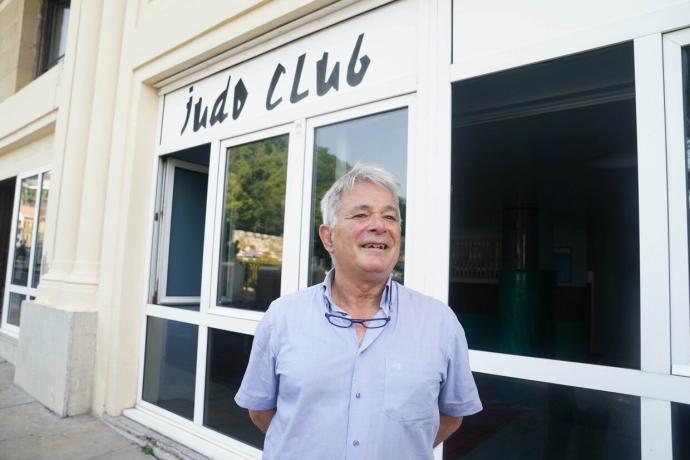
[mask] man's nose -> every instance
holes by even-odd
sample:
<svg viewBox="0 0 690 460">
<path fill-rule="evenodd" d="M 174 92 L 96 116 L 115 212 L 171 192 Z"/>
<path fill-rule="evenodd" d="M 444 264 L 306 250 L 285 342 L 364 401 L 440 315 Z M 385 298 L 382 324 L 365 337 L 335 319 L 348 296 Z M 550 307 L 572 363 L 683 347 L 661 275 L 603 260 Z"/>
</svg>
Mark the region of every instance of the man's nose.
<svg viewBox="0 0 690 460">
<path fill-rule="evenodd" d="M 369 230 L 373 232 L 382 232 L 386 230 L 386 222 L 383 216 L 375 214 L 372 214 L 369 221 Z"/>
</svg>

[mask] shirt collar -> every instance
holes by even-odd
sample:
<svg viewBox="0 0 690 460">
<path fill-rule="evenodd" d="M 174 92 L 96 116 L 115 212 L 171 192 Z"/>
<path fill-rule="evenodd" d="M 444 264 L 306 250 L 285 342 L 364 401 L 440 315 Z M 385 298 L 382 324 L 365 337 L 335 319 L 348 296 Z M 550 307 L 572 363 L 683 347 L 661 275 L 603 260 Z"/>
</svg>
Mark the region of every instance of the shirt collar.
<svg viewBox="0 0 690 460">
<path fill-rule="evenodd" d="M 390 274 L 384 288 L 380 302 L 380 307 L 386 316 L 391 316 L 392 277 Z M 333 302 L 331 294 L 332 281 L 335 275 L 335 268 L 328 271 L 322 284 L 324 296 L 327 301 L 325 303 L 327 308 L 334 306 L 340 310 L 340 308 Z"/>
</svg>

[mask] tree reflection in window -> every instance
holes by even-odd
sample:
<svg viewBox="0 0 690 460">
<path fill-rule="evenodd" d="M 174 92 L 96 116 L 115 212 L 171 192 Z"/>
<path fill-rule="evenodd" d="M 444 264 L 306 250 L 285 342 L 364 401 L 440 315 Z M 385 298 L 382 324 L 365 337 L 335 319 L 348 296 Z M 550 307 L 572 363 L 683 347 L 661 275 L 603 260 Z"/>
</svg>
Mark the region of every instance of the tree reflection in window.
<svg viewBox="0 0 690 460">
<path fill-rule="evenodd" d="M 288 148 L 288 134 L 229 148 L 227 152 L 218 289 L 218 305 L 262 311 L 276 298 L 280 295 L 285 197 Z"/>
</svg>

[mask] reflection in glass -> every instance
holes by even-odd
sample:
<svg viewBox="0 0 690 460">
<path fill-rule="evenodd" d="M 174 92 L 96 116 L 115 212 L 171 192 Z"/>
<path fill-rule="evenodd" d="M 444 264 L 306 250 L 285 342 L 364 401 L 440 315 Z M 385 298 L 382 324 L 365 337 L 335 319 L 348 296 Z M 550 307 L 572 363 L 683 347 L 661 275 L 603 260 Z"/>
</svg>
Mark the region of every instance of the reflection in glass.
<svg viewBox="0 0 690 460">
<path fill-rule="evenodd" d="M 451 233 L 449 303 L 463 323 L 471 349 L 640 369 L 640 306 L 639 229 L 633 46 L 629 43 L 460 82 L 453 87 L 453 107 Z"/>
<path fill-rule="evenodd" d="M 33 266 L 32 287 L 36 288 L 38 285 L 40 277 L 42 264 L 43 248 L 45 228 L 50 186 L 50 171 L 43 174 L 42 179 L 39 208 L 38 223 Z"/>
<path fill-rule="evenodd" d="M 538 459 L 621 459 L 632 460 L 640 458 L 641 445 L 640 436 L 640 398 L 632 396 L 482 374 L 474 374 L 484 408 L 482 412 L 465 418 L 459 431 L 444 443 L 444 460 L 490 460 L 508 458 L 525 460 Z"/>
<path fill-rule="evenodd" d="M 325 193 L 335 180 L 347 172 L 357 163 L 375 164 L 384 168 L 394 174 L 400 183 L 400 207 L 404 225 L 406 197 L 407 118 L 408 114 L 407 109 L 399 109 L 317 128 L 315 133 L 313 186 L 312 197 L 312 220 L 310 254 L 309 286 L 323 281 L 325 274 L 332 266 L 329 253 L 322 246 L 318 233 L 318 227 L 322 222 L 320 202 Z M 402 283 L 404 276 L 404 233 L 405 228 L 403 224 L 400 258 L 393 272 L 393 278 Z"/>
<path fill-rule="evenodd" d="M 234 404 L 233 399 L 240 386 L 246 368 L 249 360 L 253 337 L 249 335 L 208 328 L 208 345 L 206 387 L 204 418 L 204 425 L 238 440 L 251 445 L 259 449 L 263 448 L 264 435 L 251 421 L 246 410 Z"/>
<path fill-rule="evenodd" d="M 255 310 L 266 310 L 269 304 L 280 295 L 283 242 L 283 229 L 288 151 L 288 134 L 229 148 L 227 152 L 227 163 L 225 179 L 219 277 L 218 284 L 218 305 Z"/>
<path fill-rule="evenodd" d="M 198 327 L 194 325 L 160 318 L 148 317 L 147 322 L 145 358 L 142 399 L 188 419 L 193 420 Z"/>
<path fill-rule="evenodd" d="M 28 280 L 35 214 L 35 208 L 37 204 L 38 184 L 38 176 L 32 176 L 22 180 L 21 184 L 19 206 L 16 227 L 14 258 L 12 269 L 11 283 L 16 285 L 27 286 Z"/>
<path fill-rule="evenodd" d="M 9 298 L 7 318 L 7 323 L 15 326 L 19 327 L 20 325 L 21 303 L 26 299 L 25 295 L 12 292 L 9 292 Z"/>
<path fill-rule="evenodd" d="M 672 419 L 673 458 L 678 460 L 685 459 L 690 459 L 690 405 L 678 403 L 671 403 Z"/>
</svg>

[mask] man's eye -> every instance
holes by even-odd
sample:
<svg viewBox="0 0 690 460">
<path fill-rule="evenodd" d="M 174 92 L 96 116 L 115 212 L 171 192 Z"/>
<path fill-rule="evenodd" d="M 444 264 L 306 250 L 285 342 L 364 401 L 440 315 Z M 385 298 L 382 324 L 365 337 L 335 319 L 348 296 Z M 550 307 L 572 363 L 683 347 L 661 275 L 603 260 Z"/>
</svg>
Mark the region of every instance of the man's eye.
<svg viewBox="0 0 690 460">
<path fill-rule="evenodd" d="M 359 213 L 354 215 L 351 217 L 360 219 L 362 218 L 365 218 L 366 216 L 367 215 L 363 213 Z"/>
<path fill-rule="evenodd" d="M 386 219 L 393 222 L 397 222 L 397 217 L 392 215 L 388 215 L 384 217 Z"/>
</svg>

